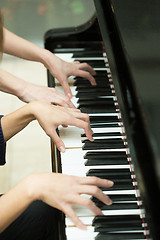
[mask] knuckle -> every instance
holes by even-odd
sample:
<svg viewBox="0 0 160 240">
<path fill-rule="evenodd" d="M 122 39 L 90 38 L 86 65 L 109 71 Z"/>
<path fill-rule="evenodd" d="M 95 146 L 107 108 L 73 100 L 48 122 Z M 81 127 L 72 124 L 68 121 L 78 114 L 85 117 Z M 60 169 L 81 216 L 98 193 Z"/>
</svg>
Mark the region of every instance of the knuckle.
<svg viewBox="0 0 160 240">
<path fill-rule="evenodd" d="M 60 105 L 64 105 L 65 101 L 62 99 L 60 99 L 59 102 Z"/>
<path fill-rule="evenodd" d="M 91 200 L 86 198 L 84 201 L 84 205 L 87 207 L 91 207 L 89 206 L 93 203 L 92 202 Z"/>
<path fill-rule="evenodd" d="M 64 101 L 68 104 L 71 102 L 69 98 L 67 97 L 65 97 Z"/>
<path fill-rule="evenodd" d="M 98 183 L 98 178 L 94 176 L 92 177 L 91 178 L 93 182 L 93 184 L 97 185 Z"/>
<path fill-rule="evenodd" d="M 98 187 L 97 186 L 93 186 L 92 189 L 94 195 L 97 195 L 99 192 L 100 191 Z"/>
</svg>

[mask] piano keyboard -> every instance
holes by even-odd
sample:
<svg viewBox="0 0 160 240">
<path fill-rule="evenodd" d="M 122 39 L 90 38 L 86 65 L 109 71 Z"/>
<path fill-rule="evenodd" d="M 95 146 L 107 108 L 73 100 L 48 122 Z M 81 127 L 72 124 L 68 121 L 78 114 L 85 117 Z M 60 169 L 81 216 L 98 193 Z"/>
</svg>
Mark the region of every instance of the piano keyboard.
<svg viewBox="0 0 160 240">
<path fill-rule="evenodd" d="M 85 49 L 76 49 L 76 52 L 71 52 L 72 49 L 61 49 L 61 53 L 58 53 L 59 49 L 54 51 L 58 56 L 67 61 L 78 61 L 87 62 L 94 68 L 97 73 L 95 77 L 98 86 L 91 86 L 88 80 L 77 77 L 69 79 L 73 98 L 72 100 L 76 107 L 81 109 L 81 111 L 89 114 L 93 133 L 94 142 L 90 142 L 86 137 L 83 130 L 70 126 L 66 128 L 59 127 L 59 134 L 66 147 L 66 151 L 61 156 L 62 173 L 71 175 L 82 176 L 96 176 L 114 181 L 114 187 L 107 189 L 102 189 L 105 194 L 109 195 L 113 203 L 110 207 L 106 205 L 91 196 L 85 196 L 90 197 L 102 210 L 105 216 L 94 216 L 92 212 L 84 207 L 80 206 L 75 206 L 74 208 L 78 216 L 87 227 L 87 231 L 82 231 L 75 226 L 69 218 L 65 217 L 65 231 L 67 240 L 105 240 L 120 240 L 150 239 L 149 235 L 149 231 L 145 222 L 145 211 L 144 211 L 133 166 L 124 126 L 117 100 L 111 74 L 106 54 L 95 47 L 93 51 L 82 51 Z M 57 89 L 61 91 L 63 90 L 58 84 Z"/>
</svg>

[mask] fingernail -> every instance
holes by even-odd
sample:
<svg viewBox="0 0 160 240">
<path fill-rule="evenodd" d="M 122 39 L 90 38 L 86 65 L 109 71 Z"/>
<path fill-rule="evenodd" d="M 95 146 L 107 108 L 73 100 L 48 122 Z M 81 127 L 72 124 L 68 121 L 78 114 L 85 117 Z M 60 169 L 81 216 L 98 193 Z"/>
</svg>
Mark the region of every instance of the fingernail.
<svg viewBox="0 0 160 240">
<path fill-rule="evenodd" d="M 112 200 L 110 199 L 109 199 L 107 204 L 110 205 L 112 204 Z"/>
<path fill-rule="evenodd" d="M 72 98 L 72 95 L 69 93 L 67 94 L 69 98 Z"/>
<path fill-rule="evenodd" d="M 114 182 L 109 180 L 108 179 L 108 183 L 112 186 L 114 185 Z"/>
<path fill-rule="evenodd" d="M 92 141 L 93 143 L 94 139 L 93 136 L 90 141 Z"/>
<path fill-rule="evenodd" d="M 82 230 L 87 230 L 87 227 L 83 224 L 79 224 L 79 228 Z"/>
<path fill-rule="evenodd" d="M 59 150 L 64 153 L 65 151 L 65 149 L 62 145 L 61 147 L 60 145 Z"/>
</svg>

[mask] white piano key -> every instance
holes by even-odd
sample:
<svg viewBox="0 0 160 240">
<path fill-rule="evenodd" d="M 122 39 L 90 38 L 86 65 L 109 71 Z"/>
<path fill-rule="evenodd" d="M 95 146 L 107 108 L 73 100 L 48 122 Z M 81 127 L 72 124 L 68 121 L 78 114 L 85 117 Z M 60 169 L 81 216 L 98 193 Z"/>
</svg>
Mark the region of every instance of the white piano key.
<svg viewBox="0 0 160 240">
<path fill-rule="evenodd" d="M 127 139 L 125 137 L 121 136 L 117 136 L 119 135 L 115 136 L 103 136 L 93 137 L 94 140 L 99 139 Z M 87 137 L 82 137 L 82 140 L 87 140 Z"/>
<path fill-rule="evenodd" d="M 62 159 L 62 171 L 64 174 L 73 175 L 73 173 L 77 176 L 81 176 L 85 177 L 87 172 L 91 169 L 128 169 L 131 167 L 128 165 L 119 165 L 107 166 L 101 165 L 103 166 L 84 166 L 84 164 L 78 165 L 78 166 L 75 164 L 71 165 L 73 164 L 68 164 L 67 162 L 66 165 Z"/>
<path fill-rule="evenodd" d="M 73 53 L 55 53 L 57 54 L 54 54 L 63 60 L 69 62 L 73 62 L 73 57 L 72 59 Z"/>
<path fill-rule="evenodd" d="M 65 152 L 61 154 L 61 159 L 63 162 L 68 161 L 66 162 L 70 161 L 74 161 L 74 159 L 77 164 L 79 163 L 77 162 L 83 163 L 87 160 L 83 158 L 85 157 L 84 156 L 86 152 L 90 152 L 86 150 L 82 150 L 81 148 L 74 149 L 74 148 L 72 149 L 66 149 L 66 151 Z M 126 149 L 108 149 L 106 150 L 93 150 L 92 152 L 102 151 L 107 152 L 108 152 L 112 151 L 117 152 L 117 151 L 126 152 Z"/>
<path fill-rule="evenodd" d="M 122 127 L 112 127 L 108 128 L 110 127 L 104 128 L 106 127 L 102 128 L 96 128 L 92 127 L 92 131 L 95 133 L 105 133 L 116 132 L 123 133 L 124 128 Z"/>
<path fill-rule="evenodd" d="M 103 60 L 106 58 L 102 57 L 76 57 L 78 58 L 72 57 L 74 60 L 78 60 L 76 59 L 83 61 L 96 61 Z"/>
<path fill-rule="evenodd" d="M 79 217 L 80 220 L 86 225 L 92 225 L 92 222 L 95 216 L 93 213 L 89 216 Z M 75 226 L 75 225 L 72 221 L 71 219 L 66 216 L 65 220 L 66 224 L 66 226 Z"/>
<path fill-rule="evenodd" d="M 102 213 L 106 216 L 112 216 L 127 215 L 140 215 L 144 214 L 144 210 L 143 209 L 139 209 L 139 208 L 137 209 L 126 209 L 116 210 L 118 209 L 114 210 L 102 210 Z M 76 214 L 78 217 L 91 216 L 94 214 L 87 208 L 76 208 Z"/>
<path fill-rule="evenodd" d="M 81 134 L 84 134 L 85 133 L 84 130 L 73 126 L 70 126 L 66 128 L 64 128 L 60 126 L 59 128 L 59 132 L 60 136 L 64 143 L 66 148 L 82 147 L 83 145 L 82 141 L 81 140 Z"/>
<path fill-rule="evenodd" d="M 92 117 L 97 116 L 102 116 L 100 117 L 107 116 L 116 116 L 120 118 L 121 118 L 121 116 L 119 112 L 114 112 L 116 113 L 88 113 L 89 116 L 94 116 Z"/>
<path fill-rule="evenodd" d="M 103 67 L 100 68 L 96 67 L 92 69 L 96 70 L 94 71 L 106 71 L 107 73 L 108 68 L 106 67 L 103 68 Z"/>
<path fill-rule="evenodd" d="M 88 226 L 86 231 L 81 230 L 75 227 L 67 227 L 66 230 L 67 240 L 94 240 L 96 235 L 98 234 L 95 231 L 94 233 L 94 228 L 90 226 Z"/>
</svg>

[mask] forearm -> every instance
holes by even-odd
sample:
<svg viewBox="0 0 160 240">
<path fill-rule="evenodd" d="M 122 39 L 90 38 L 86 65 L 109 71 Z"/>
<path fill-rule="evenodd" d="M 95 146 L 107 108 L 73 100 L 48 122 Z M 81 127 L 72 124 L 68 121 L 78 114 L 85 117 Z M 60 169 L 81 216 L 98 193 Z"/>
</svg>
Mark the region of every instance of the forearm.
<svg viewBox="0 0 160 240">
<path fill-rule="evenodd" d="M 35 118 L 31 111 L 31 105 L 35 104 L 34 103 L 31 103 L 27 104 L 23 107 L 7 115 L 3 116 L 1 120 L 1 124 L 3 132 L 4 140 L 7 141 L 23 129 L 33 120 L 35 119 Z"/>
<path fill-rule="evenodd" d="M 29 206 L 29 204 L 35 200 L 36 200 L 36 196 L 30 190 L 31 185 L 30 178 L 31 177 L 28 177 L 26 178 L 15 186 L 0 198 L 0 232 L 1 232 L 6 228 Z"/>
<path fill-rule="evenodd" d="M 49 54 L 51 53 L 49 51 L 38 46 L 18 36 L 4 28 L 4 52 L 11 55 L 28 60 L 33 61 L 40 62 L 44 64 L 46 63 Z"/>
<path fill-rule="evenodd" d="M 24 94 L 23 93 L 26 87 L 27 83 L 23 80 L 1 69 L 0 70 L 0 91 L 1 91 L 14 95 L 18 97 L 22 97 L 20 96 Z"/>
</svg>

